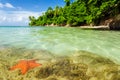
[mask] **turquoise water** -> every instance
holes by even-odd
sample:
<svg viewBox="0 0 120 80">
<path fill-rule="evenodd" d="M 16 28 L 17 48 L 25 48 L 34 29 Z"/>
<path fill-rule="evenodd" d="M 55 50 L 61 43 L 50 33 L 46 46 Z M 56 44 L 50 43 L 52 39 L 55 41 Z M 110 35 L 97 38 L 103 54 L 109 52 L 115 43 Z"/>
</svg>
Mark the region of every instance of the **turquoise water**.
<svg viewBox="0 0 120 80">
<path fill-rule="evenodd" d="M 54 27 L 0 27 L 0 48 L 11 48 L 9 47 L 16 48 L 33 49 L 35 49 L 46 50 L 51 52 L 55 54 L 64 55 L 68 55 L 74 52 L 81 50 L 91 52 L 95 54 L 97 54 L 110 58 L 116 62 L 119 62 L 120 64 L 120 32 L 118 31 L 110 31 L 92 30 L 83 30 L 79 28 L 72 28 Z"/>
</svg>

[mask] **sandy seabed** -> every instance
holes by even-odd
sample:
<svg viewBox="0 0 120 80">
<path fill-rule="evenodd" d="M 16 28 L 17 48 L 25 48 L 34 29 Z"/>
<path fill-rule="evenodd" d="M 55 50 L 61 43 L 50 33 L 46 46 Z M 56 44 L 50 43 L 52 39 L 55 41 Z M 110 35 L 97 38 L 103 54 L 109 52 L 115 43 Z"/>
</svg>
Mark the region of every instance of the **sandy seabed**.
<svg viewBox="0 0 120 80">
<path fill-rule="evenodd" d="M 0 80 L 120 80 L 120 65 L 115 63 L 109 59 L 89 52 L 83 51 L 77 51 L 72 54 L 68 56 L 59 56 L 44 50 L 28 50 L 20 48 L 4 48 L 0 50 Z M 9 70 L 11 66 L 15 65 L 20 60 L 28 60 L 31 59 L 36 59 L 37 61 L 37 63 L 41 63 L 43 65 L 41 66 L 30 70 L 24 75 L 22 75 L 19 69 L 12 71 Z"/>
</svg>

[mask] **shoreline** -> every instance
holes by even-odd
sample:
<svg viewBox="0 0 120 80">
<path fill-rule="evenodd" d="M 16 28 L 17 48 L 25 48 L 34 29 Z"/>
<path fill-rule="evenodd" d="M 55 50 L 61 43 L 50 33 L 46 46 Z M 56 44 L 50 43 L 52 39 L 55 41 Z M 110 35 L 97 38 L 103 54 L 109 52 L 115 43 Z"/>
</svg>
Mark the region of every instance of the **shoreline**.
<svg viewBox="0 0 120 80">
<path fill-rule="evenodd" d="M 71 27 L 84 29 L 93 29 L 97 30 L 95 29 L 100 30 L 110 30 L 108 25 L 104 25 L 94 26 L 88 25 L 90 26 L 71 26 L 67 25 L 63 26 L 57 25 L 50 24 L 52 25 L 46 25 L 43 27 L 66 27 L 70 28 Z"/>
<path fill-rule="evenodd" d="M 93 27 L 89 26 L 82 26 L 79 28 L 89 30 L 110 30 L 108 26 L 91 26 Z"/>
</svg>

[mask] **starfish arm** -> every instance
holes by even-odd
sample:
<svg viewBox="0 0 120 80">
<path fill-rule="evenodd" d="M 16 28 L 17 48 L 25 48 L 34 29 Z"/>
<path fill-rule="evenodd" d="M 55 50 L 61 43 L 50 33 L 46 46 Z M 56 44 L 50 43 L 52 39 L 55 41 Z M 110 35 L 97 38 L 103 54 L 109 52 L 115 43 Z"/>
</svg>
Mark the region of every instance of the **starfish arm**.
<svg viewBox="0 0 120 80">
<path fill-rule="evenodd" d="M 20 68 L 18 63 L 17 65 L 16 63 L 16 65 L 10 68 L 10 70 L 14 70 Z"/>
<path fill-rule="evenodd" d="M 22 60 L 20 61 L 15 65 L 10 68 L 10 70 L 14 70 L 20 68 L 21 68 L 22 63 L 25 63 L 25 60 Z"/>
<path fill-rule="evenodd" d="M 42 65 L 38 63 L 29 63 L 29 67 L 32 68 L 34 68 L 40 66 Z"/>
<path fill-rule="evenodd" d="M 25 65 L 21 67 L 21 74 L 23 74 L 24 75 L 29 69 L 28 65 Z"/>
</svg>

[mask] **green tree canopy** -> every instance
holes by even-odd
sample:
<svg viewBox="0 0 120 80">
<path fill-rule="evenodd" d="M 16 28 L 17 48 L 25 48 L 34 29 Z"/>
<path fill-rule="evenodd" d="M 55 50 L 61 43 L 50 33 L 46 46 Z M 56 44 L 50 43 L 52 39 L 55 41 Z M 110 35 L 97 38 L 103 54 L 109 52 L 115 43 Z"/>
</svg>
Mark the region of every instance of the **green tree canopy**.
<svg viewBox="0 0 120 80">
<path fill-rule="evenodd" d="M 116 16 L 118 14 L 120 14 L 120 0 L 75 0 L 71 3 L 72 0 L 64 0 L 66 4 L 64 7 L 61 7 L 57 6 L 53 9 L 52 7 L 49 7 L 45 13 L 41 16 L 36 19 L 32 16 L 29 17 L 30 23 L 28 24 L 32 26 L 34 25 L 38 26 L 43 25 L 48 25 L 52 24 L 59 25 L 66 25 L 68 24 L 72 26 L 79 26 L 85 24 L 89 25 L 90 24 L 96 25 L 100 23 L 100 21 L 106 19 L 104 18 L 108 18 Z"/>
</svg>

